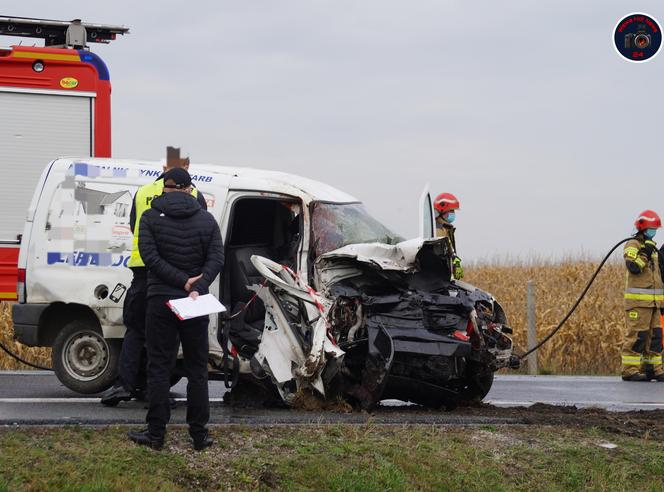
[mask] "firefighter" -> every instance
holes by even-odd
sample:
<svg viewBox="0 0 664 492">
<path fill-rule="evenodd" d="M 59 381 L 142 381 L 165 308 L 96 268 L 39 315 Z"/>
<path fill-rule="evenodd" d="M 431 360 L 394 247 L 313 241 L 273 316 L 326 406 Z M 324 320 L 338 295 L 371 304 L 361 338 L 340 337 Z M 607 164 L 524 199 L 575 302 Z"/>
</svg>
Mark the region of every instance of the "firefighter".
<svg viewBox="0 0 664 492">
<path fill-rule="evenodd" d="M 462 279 L 464 275 L 461 259 L 456 255 L 455 228 L 452 224 L 455 220 L 456 216 L 456 212 L 460 207 L 460 202 L 452 193 L 440 193 L 434 201 L 434 207 L 437 213 L 436 220 L 436 237 L 447 237 L 451 244 L 453 251 L 452 269 L 453 277 L 458 280 Z"/>
<path fill-rule="evenodd" d="M 153 182 L 139 188 L 134 198 L 130 218 L 130 226 L 133 232 L 133 239 L 131 255 L 128 265 L 133 275 L 131 284 L 126 294 L 123 307 L 123 320 L 126 330 L 119 361 L 118 377 L 114 385 L 102 394 L 101 403 L 107 406 L 115 406 L 121 401 L 128 401 L 134 398 L 142 398 L 146 383 L 147 357 L 145 347 L 145 327 L 147 284 L 147 274 L 144 263 L 138 249 L 138 238 L 139 225 L 142 214 L 151 207 L 152 200 L 164 193 L 164 174 L 172 169 L 181 168 L 189 170 L 189 158 L 180 158 L 179 149 L 168 147 L 166 164 L 161 175 Z M 192 194 L 204 210 L 208 210 L 203 194 L 192 188 Z"/>
<path fill-rule="evenodd" d="M 624 258 L 628 269 L 624 297 L 626 316 L 626 329 L 622 352 L 622 379 L 626 381 L 647 381 L 653 379 L 664 383 L 664 369 L 662 365 L 662 333 L 660 311 L 664 297 L 664 286 L 660 270 L 657 247 L 653 239 L 661 223 L 660 217 L 652 210 L 644 210 L 635 221 L 637 232 L 634 238 L 627 242 L 624 248 Z"/>
</svg>

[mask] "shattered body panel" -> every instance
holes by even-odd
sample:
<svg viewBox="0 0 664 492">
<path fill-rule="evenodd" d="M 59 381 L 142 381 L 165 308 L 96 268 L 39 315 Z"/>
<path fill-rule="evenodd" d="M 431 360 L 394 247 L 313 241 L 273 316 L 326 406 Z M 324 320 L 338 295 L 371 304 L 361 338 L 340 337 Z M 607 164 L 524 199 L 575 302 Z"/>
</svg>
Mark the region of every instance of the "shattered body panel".
<svg viewBox="0 0 664 492">
<path fill-rule="evenodd" d="M 512 342 L 504 313 L 492 296 L 468 284 L 451 280 L 452 251 L 447 238 L 410 240 L 391 245 L 378 243 L 349 245 L 319 256 L 314 267 L 317 291 L 303 283 L 295 273 L 265 258 L 254 256 L 252 262 L 267 281 L 265 292 L 266 324 L 257 354 L 263 373 L 269 374 L 286 404 L 295 390 L 309 388 L 328 398 L 339 395 L 371 410 L 381 399 L 396 398 L 434 407 L 452 407 L 460 401 L 484 398 L 491 385 L 494 371 L 511 363 Z M 277 347 L 272 340 L 280 329 L 290 345 Z M 279 350 L 285 359 L 277 361 L 271 350 Z"/>
</svg>

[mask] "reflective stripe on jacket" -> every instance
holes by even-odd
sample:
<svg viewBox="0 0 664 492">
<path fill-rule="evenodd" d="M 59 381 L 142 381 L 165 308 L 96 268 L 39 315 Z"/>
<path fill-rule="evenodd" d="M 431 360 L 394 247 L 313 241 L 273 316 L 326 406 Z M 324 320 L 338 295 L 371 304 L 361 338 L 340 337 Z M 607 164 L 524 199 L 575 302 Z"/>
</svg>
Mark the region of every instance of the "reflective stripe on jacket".
<svg viewBox="0 0 664 492">
<path fill-rule="evenodd" d="M 628 270 L 626 277 L 626 285 L 624 293 L 625 308 L 627 310 L 638 307 L 648 307 L 659 308 L 664 300 L 664 286 L 661 275 L 659 265 L 659 261 L 657 249 L 655 249 L 649 258 L 643 250 L 646 241 L 640 236 L 637 237 L 627 242 L 624 248 L 624 258 L 626 262 L 636 264 L 641 272 L 633 273 Z"/>
<path fill-rule="evenodd" d="M 151 208 L 151 204 L 153 199 L 163 194 L 164 182 L 162 178 L 139 188 L 135 196 L 134 202 L 136 217 L 133 231 L 133 235 L 131 255 L 128 264 L 129 267 L 144 267 L 145 265 L 140 255 L 138 244 L 139 244 L 139 227 L 142 214 L 147 210 Z M 192 191 L 192 196 L 197 197 L 199 192 L 195 187 Z"/>
</svg>

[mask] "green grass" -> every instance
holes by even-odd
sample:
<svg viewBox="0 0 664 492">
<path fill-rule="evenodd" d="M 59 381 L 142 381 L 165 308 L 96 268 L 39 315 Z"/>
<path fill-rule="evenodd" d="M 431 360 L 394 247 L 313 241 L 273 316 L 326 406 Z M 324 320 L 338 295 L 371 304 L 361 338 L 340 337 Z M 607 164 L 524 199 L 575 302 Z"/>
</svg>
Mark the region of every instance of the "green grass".
<svg viewBox="0 0 664 492">
<path fill-rule="evenodd" d="M 221 426 L 212 429 L 218 445 L 200 454 L 191 450 L 185 429 L 177 428 L 170 432 L 166 448 L 159 452 L 136 446 L 125 439 L 127 428 L 36 428 L 0 429 L 0 491 L 29 490 L 103 491 L 114 490 L 305 490 L 366 491 L 443 490 L 483 491 L 542 490 L 562 491 L 589 490 L 622 490 L 657 491 L 664 489 L 664 442 L 605 433 L 599 430 L 553 427 L 485 425 L 472 427 L 420 426 L 339 426 L 292 427 L 280 426 L 257 428 L 241 426 Z M 609 441 L 617 445 L 615 449 L 602 448 L 600 444 Z"/>
</svg>

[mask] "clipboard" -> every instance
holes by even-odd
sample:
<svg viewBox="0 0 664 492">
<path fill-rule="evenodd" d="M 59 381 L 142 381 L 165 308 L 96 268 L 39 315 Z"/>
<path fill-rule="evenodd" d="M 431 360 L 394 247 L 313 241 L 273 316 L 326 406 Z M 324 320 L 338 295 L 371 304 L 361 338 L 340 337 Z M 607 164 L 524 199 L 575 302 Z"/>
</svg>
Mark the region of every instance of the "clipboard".
<svg viewBox="0 0 664 492">
<path fill-rule="evenodd" d="M 180 320 L 186 320 L 226 311 L 224 305 L 212 294 L 200 295 L 195 301 L 190 297 L 186 297 L 177 299 L 169 300 L 166 304 Z"/>
</svg>

